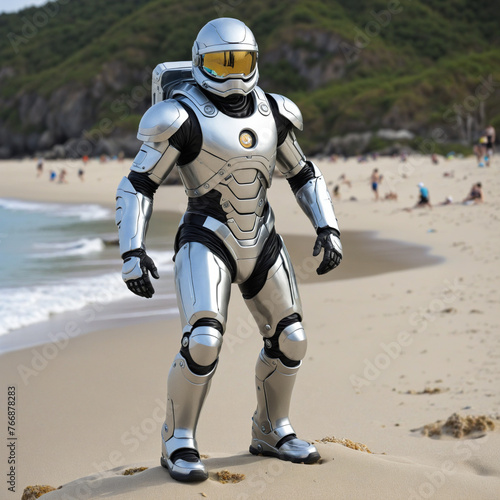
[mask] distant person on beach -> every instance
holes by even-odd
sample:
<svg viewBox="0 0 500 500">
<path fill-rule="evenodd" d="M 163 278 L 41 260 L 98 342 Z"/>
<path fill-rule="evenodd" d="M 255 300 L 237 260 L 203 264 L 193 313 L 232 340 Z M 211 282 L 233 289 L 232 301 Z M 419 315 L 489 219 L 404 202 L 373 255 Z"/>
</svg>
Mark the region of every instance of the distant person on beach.
<svg viewBox="0 0 500 500">
<path fill-rule="evenodd" d="M 146 232 L 153 209 L 153 197 L 172 170 L 177 167 L 188 198 L 187 211 L 183 216 L 175 239 L 175 281 L 182 331 L 180 346 L 169 371 L 167 387 L 166 419 L 161 431 L 161 464 L 176 481 L 204 481 L 210 476 L 198 450 L 196 430 L 202 408 L 218 365 L 227 319 L 232 283 L 237 284 L 262 336 L 263 345 L 258 355 L 255 372 L 257 406 L 252 418 L 250 452 L 296 463 L 313 464 L 321 458 L 315 445 L 298 438 L 288 417 L 295 379 L 306 355 L 306 334 L 302 323 L 303 313 L 292 265 L 283 241 L 276 231 L 273 212 L 267 197 L 275 165 L 286 177 L 296 201 L 313 225 L 312 254 L 323 257 L 316 271 L 321 276 L 340 265 L 342 257 L 339 229 L 328 187 L 318 167 L 303 155 L 294 132 L 303 128 L 302 112 L 291 100 L 279 94 L 266 94 L 258 87 L 257 44 L 249 28 L 237 19 L 221 18 L 210 22 L 201 29 L 193 46 L 192 61 L 180 71 L 179 64 L 162 63 L 154 70 L 160 81 L 170 81 L 168 91 L 154 83 L 155 101 L 140 121 L 138 137 L 144 142 L 131 167 L 131 172 L 119 184 L 116 197 L 116 220 L 119 230 L 120 253 L 123 259 L 122 277 L 130 291 L 145 298 L 152 298 L 154 291 L 149 274 L 158 279 L 157 267 L 146 251 Z M 219 408 L 218 433 L 236 433 L 236 426 L 226 408 Z M 247 375 L 242 367 L 235 366 L 232 375 L 235 380 L 234 390 L 239 390 L 239 380 Z M 326 383 L 326 378 L 318 375 L 317 386 Z"/>
<path fill-rule="evenodd" d="M 58 182 L 61 183 L 67 183 L 67 171 L 64 167 L 60 172 Z"/>
<path fill-rule="evenodd" d="M 79 168 L 78 171 L 78 178 L 83 182 L 85 179 L 84 180 L 85 172 L 83 168 Z"/>
<path fill-rule="evenodd" d="M 371 176 L 371 188 L 374 193 L 375 197 L 375 201 L 378 201 L 379 197 L 378 188 L 381 181 L 381 177 L 377 168 L 375 168 L 372 173 Z"/>
<path fill-rule="evenodd" d="M 490 124 L 485 130 L 486 140 L 487 138 L 486 145 L 486 153 L 485 162 L 486 166 L 490 167 L 490 162 L 494 153 L 494 144 L 496 140 L 496 132 L 494 127 Z"/>
<path fill-rule="evenodd" d="M 480 164 L 482 156 L 482 146 L 480 142 L 478 140 L 478 143 L 473 145 L 473 152 L 476 158 L 477 163 Z"/>
<path fill-rule="evenodd" d="M 351 181 L 347 179 L 345 174 L 341 174 L 338 179 L 341 183 L 342 184 L 346 184 L 350 189 L 351 187 Z"/>
<path fill-rule="evenodd" d="M 42 157 L 38 158 L 36 169 L 37 171 L 37 177 L 40 177 L 43 173 L 44 161 Z"/>
<path fill-rule="evenodd" d="M 479 139 L 479 148 L 480 154 L 478 167 L 483 167 L 485 166 L 488 159 L 487 152 L 488 139 L 486 135 L 482 135 Z"/>
<path fill-rule="evenodd" d="M 420 208 L 425 207 L 432 208 L 430 201 L 429 191 L 427 187 L 421 182 L 418 184 L 419 192 L 419 199 L 415 207 L 416 208 Z"/>
<path fill-rule="evenodd" d="M 463 201 L 464 204 L 474 204 L 481 203 L 484 201 L 483 199 L 482 184 L 479 182 L 473 185 L 469 193 L 465 199 Z"/>
<path fill-rule="evenodd" d="M 429 191 L 427 187 L 421 182 L 417 186 L 419 189 L 419 199 L 416 204 L 412 207 L 403 208 L 402 210 L 410 213 L 413 209 L 425 207 L 432 208 L 430 201 Z"/>
<path fill-rule="evenodd" d="M 51 182 L 55 181 L 57 177 L 57 173 L 53 170 L 51 170 L 50 174 L 49 179 Z"/>
</svg>

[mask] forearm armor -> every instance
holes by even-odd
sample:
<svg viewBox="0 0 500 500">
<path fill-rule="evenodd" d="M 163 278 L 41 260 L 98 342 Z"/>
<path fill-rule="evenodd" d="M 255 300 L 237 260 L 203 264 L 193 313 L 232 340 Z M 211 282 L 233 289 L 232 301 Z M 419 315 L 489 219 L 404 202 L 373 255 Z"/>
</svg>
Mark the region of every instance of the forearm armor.
<svg viewBox="0 0 500 500">
<path fill-rule="evenodd" d="M 309 161 L 309 163 L 314 170 L 314 177 L 305 183 L 296 193 L 296 198 L 299 205 L 314 226 L 317 231 L 320 228 L 329 227 L 336 230 L 340 233 L 338 223 L 335 215 L 332 201 L 325 181 L 320 171 L 315 164 Z"/>
<path fill-rule="evenodd" d="M 148 225 L 152 210 L 152 200 L 149 198 L 137 192 L 127 177 L 124 177 L 118 187 L 116 197 L 116 214 L 115 221 L 118 227 L 120 251 L 120 255 L 132 250 L 144 248 L 145 239 Z"/>
<path fill-rule="evenodd" d="M 279 168 L 293 187 L 298 204 L 310 220 L 316 230 L 325 227 L 329 227 L 339 231 L 337 219 L 336 219 L 331 198 L 325 181 L 320 171 L 314 163 L 307 160 L 296 140 L 294 132 L 290 131 L 283 144 L 279 147 L 278 152 L 277 163 Z M 294 178 L 306 170 L 303 169 L 310 169 L 306 176 L 304 176 L 304 180 L 311 176 L 301 187 L 296 181 L 294 184 Z M 304 182 L 301 178 L 299 182 Z"/>
</svg>

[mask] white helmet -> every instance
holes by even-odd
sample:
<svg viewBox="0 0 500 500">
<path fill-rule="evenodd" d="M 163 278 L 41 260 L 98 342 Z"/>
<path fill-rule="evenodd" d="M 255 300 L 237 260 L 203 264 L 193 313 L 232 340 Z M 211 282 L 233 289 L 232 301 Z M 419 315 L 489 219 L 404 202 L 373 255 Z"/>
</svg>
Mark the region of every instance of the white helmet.
<svg viewBox="0 0 500 500">
<path fill-rule="evenodd" d="M 200 86 L 213 93 L 223 97 L 235 94 L 245 95 L 249 93 L 255 88 L 259 76 L 257 67 L 258 47 L 252 32 L 244 23 L 236 19 L 228 18 L 220 18 L 209 22 L 201 29 L 193 45 L 192 54 L 192 65 L 193 77 Z"/>
</svg>

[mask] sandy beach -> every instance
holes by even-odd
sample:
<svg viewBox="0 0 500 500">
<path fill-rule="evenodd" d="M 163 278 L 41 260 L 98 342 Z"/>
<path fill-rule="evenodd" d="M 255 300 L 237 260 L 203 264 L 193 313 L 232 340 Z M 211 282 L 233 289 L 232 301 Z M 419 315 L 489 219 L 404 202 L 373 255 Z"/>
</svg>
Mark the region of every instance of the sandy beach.
<svg viewBox="0 0 500 500">
<path fill-rule="evenodd" d="M 3 397 L 0 427 L 7 442 L 0 457 L 4 480 L 0 490 L 0 498 L 19 498 L 28 485 L 63 486 L 42 497 L 48 500 L 104 498 L 135 499 L 188 498 L 234 499 L 443 499 L 492 500 L 500 498 L 500 347 L 499 280 L 500 158 L 494 158 L 490 168 L 478 168 L 474 158 L 442 159 L 434 166 L 429 157 L 410 156 L 405 163 L 394 157 L 359 163 L 355 159 L 317 162 L 331 190 L 338 183 L 341 198 L 333 201 L 342 232 L 349 233 L 341 266 L 322 279 L 314 274 L 318 261 L 313 258 L 314 231 L 296 203 L 285 179 L 276 176 L 268 196 L 276 216 L 276 227 L 290 250 L 300 286 L 309 349 L 297 378 L 290 417 L 301 438 L 316 442 L 323 459 L 316 465 L 293 464 L 248 454 L 251 418 L 255 408 L 254 365 L 263 342 L 237 288 L 233 287 L 228 324 L 218 368 L 198 426 L 197 440 L 210 473 L 209 481 L 187 485 L 173 481 L 160 464 L 160 429 L 164 418 L 167 374 L 180 340 L 178 319 L 118 325 L 76 336 L 79 318 L 69 318 L 57 342 L 0 355 Z M 96 203 L 113 209 L 115 190 L 122 176 L 127 175 L 131 161 L 88 162 L 83 183 L 76 177 L 81 161 L 45 162 L 43 176 L 36 177 L 36 160 L 0 161 L 0 198 L 63 203 Z M 428 436 L 421 431 L 425 426 L 455 415 L 484 417 L 470 434 L 454 437 L 444 427 L 440 435 Z M 161 186 L 154 201 L 155 211 L 182 213 L 187 203 L 182 186 Z M 374 201 L 369 178 L 374 167 L 383 175 L 380 196 L 396 191 L 398 199 Z M 460 203 L 475 182 L 482 182 L 485 202 L 474 206 Z M 417 203 L 419 181 L 428 186 L 433 207 L 406 211 Z M 8 392 L 15 392 L 15 439 L 8 432 Z M 66 168 L 68 183 L 48 182 L 48 170 Z M 226 470 L 240 482 L 222 482 L 217 474 Z M 135 467 L 148 469 L 128 476 L 122 472 Z M 438 206 L 450 195 L 455 203 Z M 343 173 L 351 185 L 339 182 Z M 355 236 L 370 231 L 371 238 Z M 16 492 L 7 490 L 13 480 Z"/>
</svg>

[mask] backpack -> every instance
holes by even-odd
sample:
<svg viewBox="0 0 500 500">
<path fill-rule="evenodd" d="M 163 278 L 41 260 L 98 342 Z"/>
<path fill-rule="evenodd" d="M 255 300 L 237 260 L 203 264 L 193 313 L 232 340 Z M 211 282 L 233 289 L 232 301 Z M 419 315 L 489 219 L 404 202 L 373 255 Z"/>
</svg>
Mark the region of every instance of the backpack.
<svg viewBox="0 0 500 500">
<path fill-rule="evenodd" d="M 192 75 L 192 65 L 191 61 L 181 61 L 179 62 L 167 62 L 158 64 L 153 71 L 152 76 L 152 105 L 170 98 L 173 90 L 179 83 L 189 82 L 190 83 L 196 83 Z"/>
</svg>

